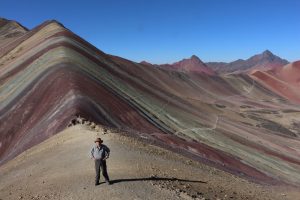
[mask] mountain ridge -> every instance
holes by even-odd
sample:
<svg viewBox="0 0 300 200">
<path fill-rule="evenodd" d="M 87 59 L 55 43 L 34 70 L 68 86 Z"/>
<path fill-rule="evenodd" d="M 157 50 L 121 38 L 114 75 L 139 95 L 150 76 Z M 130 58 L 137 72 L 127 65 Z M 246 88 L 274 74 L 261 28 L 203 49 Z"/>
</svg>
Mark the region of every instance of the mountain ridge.
<svg viewBox="0 0 300 200">
<path fill-rule="evenodd" d="M 215 75 L 216 73 L 220 74 L 237 73 L 251 73 L 252 70 L 259 69 L 265 71 L 275 68 L 279 68 L 289 63 L 287 60 L 283 59 L 278 56 L 274 55 L 270 50 L 266 50 L 261 53 L 254 55 L 245 60 L 243 59 L 238 59 L 234 61 L 230 62 L 204 62 L 198 57 L 195 54 L 188 58 L 184 58 L 179 61 L 169 64 L 152 64 L 149 62 L 143 61 L 139 63 L 145 64 L 149 66 L 163 67 L 163 68 L 185 72 L 198 72 L 207 74 L 211 75 Z"/>
<path fill-rule="evenodd" d="M 133 135 L 152 138 L 167 148 L 175 148 L 182 154 L 221 169 L 254 181 L 273 184 L 286 183 L 299 184 L 299 158 L 297 152 L 291 150 L 298 148 L 299 133 L 292 122 L 296 119 L 299 107 L 261 84 L 247 74 L 229 75 L 225 77 L 203 73 L 189 73 L 141 64 L 116 56 L 106 54 L 55 21 L 48 21 L 19 37 L 13 39 L 0 55 L 0 95 L 1 99 L 0 112 L 0 133 L 0 165 L 10 160 L 26 149 L 37 144 L 64 129 L 79 116 L 93 122 L 114 128 L 127 130 Z M 278 107 L 282 110 L 295 110 L 291 113 L 283 112 L 271 119 L 269 115 L 260 112 L 278 112 Z M 203 61 L 192 56 L 189 60 L 202 66 Z M 282 121 L 283 116 L 289 122 Z M 288 145 L 292 149 L 285 149 Z"/>
<path fill-rule="evenodd" d="M 207 64 L 220 74 L 229 73 L 248 73 L 252 70 L 259 69 L 264 71 L 279 67 L 279 68 L 289 63 L 288 61 L 279 57 L 275 55 L 270 51 L 266 50 L 262 52 L 262 53 L 254 55 L 245 60 L 241 59 L 236 60 L 232 62 L 226 63 L 218 63 L 220 64 L 213 62 L 207 63 Z"/>
</svg>

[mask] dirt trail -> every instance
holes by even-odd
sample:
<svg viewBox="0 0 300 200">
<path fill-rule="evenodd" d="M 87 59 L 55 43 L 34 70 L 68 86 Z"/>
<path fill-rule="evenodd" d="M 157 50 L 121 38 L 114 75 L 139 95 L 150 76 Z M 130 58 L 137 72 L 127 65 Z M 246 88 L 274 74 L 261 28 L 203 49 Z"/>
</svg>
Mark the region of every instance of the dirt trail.
<svg viewBox="0 0 300 200">
<path fill-rule="evenodd" d="M 106 134 L 89 130 L 86 126 L 78 125 L 69 128 L 24 152 L 14 159 L 0 167 L 0 199 L 87 199 L 205 199 L 294 199 L 299 193 L 291 191 L 287 194 L 283 188 L 261 186 L 236 177 L 222 171 L 200 164 L 168 151 L 136 140 L 131 138 L 110 132 Z M 113 185 L 102 184 L 98 186 L 94 186 L 94 162 L 89 157 L 89 152 L 93 144 L 93 140 L 99 135 L 111 149 L 111 156 L 107 162 L 109 175 Z M 104 180 L 102 175 L 100 181 Z"/>
</svg>

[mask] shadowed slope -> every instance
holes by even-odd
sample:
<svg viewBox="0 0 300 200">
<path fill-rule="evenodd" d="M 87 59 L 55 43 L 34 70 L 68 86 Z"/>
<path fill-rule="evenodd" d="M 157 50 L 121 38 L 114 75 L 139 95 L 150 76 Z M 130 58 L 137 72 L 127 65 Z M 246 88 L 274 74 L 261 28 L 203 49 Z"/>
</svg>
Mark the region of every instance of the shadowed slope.
<svg viewBox="0 0 300 200">
<path fill-rule="evenodd" d="M 0 152 L 1 164 L 14 157 L 25 149 L 38 143 L 65 128 L 71 120 L 80 115 L 92 121 L 112 127 L 125 129 L 144 134 L 158 142 L 158 144 L 239 175 L 258 181 L 271 183 L 284 182 L 299 184 L 300 144 L 298 130 L 294 128 L 294 123 L 299 123 L 300 110 L 299 106 L 289 102 L 257 82 L 247 75 L 230 75 L 218 76 L 199 73 L 188 73 L 154 67 L 150 64 L 140 64 L 115 56 L 105 54 L 71 32 L 55 21 L 48 21 L 27 33 L 25 38 L 13 40 L 14 45 L 0 58 L 1 67 L 0 72 L 0 134 Z"/>
</svg>

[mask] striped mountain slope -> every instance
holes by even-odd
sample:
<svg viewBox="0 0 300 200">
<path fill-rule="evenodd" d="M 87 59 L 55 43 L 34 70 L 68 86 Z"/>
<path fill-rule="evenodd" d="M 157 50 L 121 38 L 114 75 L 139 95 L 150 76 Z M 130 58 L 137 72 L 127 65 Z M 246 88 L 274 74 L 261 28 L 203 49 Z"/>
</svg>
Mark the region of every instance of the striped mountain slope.
<svg viewBox="0 0 300 200">
<path fill-rule="evenodd" d="M 182 72 L 155 67 L 150 64 L 137 63 L 115 56 L 106 54 L 76 35 L 56 21 L 48 21 L 14 38 L 0 51 L 0 165 L 13 158 L 23 151 L 64 129 L 72 120 L 79 116 L 103 125 L 123 129 L 142 134 L 155 140 L 159 144 L 193 158 L 256 181 L 268 183 L 279 183 L 300 184 L 300 142 L 299 138 L 300 114 L 300 106 L 273 92 L 247 74 L 215 75 Z"/>
</svg>

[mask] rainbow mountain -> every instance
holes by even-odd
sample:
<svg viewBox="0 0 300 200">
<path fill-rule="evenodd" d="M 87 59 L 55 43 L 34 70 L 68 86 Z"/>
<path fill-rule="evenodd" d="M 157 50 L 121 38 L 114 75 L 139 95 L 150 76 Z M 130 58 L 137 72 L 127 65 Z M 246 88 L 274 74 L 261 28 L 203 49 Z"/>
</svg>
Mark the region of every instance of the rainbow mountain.
<svg viewBox="0 0 300 200">
<path fill-rule="evenodd" d="M 145 139 L 192 158 L 248 179 L 264 183 L 300 185 L 300 179 L 300 109 L 299 102 L 277 91 L 260 74 L 273 74 L 258 69 L 254 72 L 233 74 L 202 73 L 203 70 L 184 71 L 155 66 L 149 63 L 139 63 L 104 53 L 71 31 L 55 20 L 47 21 L 31 30 L 25 28 L 17 22 L 1 19 L 0 26 L 0 165 L 12 159 L 25 150 L 52 136 L 67 127 L 70 122 L 79 116 L 99 124 L 113 128 L 126 130 L 134 135 Z"/>
</svg>

